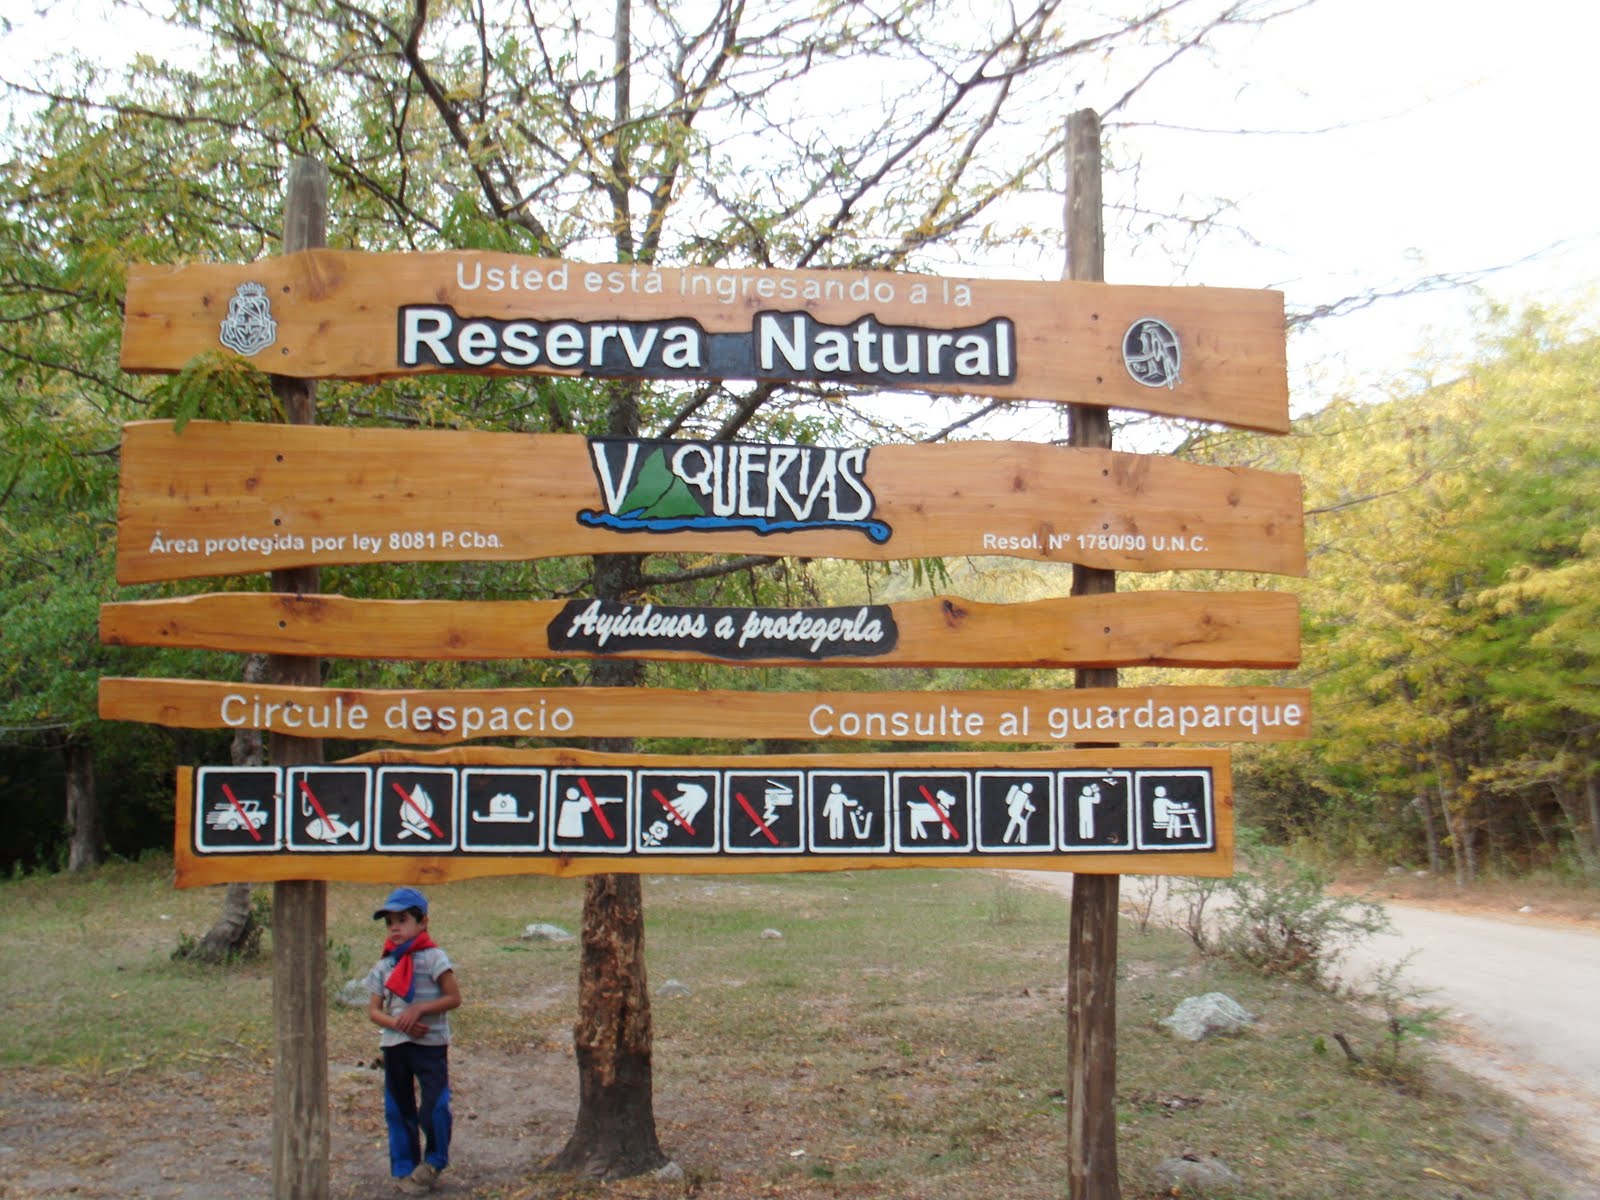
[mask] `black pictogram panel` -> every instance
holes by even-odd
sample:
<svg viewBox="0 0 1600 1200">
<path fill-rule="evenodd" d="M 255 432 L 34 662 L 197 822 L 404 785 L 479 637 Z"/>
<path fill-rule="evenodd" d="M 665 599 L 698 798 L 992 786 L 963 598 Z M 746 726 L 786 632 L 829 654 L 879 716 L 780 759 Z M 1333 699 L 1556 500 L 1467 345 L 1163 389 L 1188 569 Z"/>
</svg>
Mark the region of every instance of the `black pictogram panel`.
<svg viewBox="0 0 1600 1200">
<path fill-rule="evenodd" d="M 288 849 L 299 852 L 343 852 L 364 851 L 370 848 L 372 839 L 372 772 L 364 767 L 305 766 L 288 768 L 285 773 L 285 802 Z"/>
<path fill-rule="evenodd" d="M 812 773 L 808 801 L 808 828 L 812 852 L 830 854 L 887 852 L 890 842 L 890 796 L 888 771 L 817 771 Z"/>
<path fill-rule="evenodd" d="M 1138 848 L 1142 850 L 1178 849 L 1191 850 L 1208 848 L 1214 843 L 1210 770 L 1200 769 L 1178 770 L 1136 771 L 1138 820 L 1137 827 Z"/>
<path fill-rule="evenodd" d="M 417 766 L 386 766 L 378 768 L 375 784 L 375 807 L 376 815 L 375 848 L 387 851 L 433 853 L 454 850 L 458 841 L 456 817 L 458 773 L 452 769 Z"/>
<path fill-rule="evenodd" d="M 1054 776 L 1048 771 L 979 771 L 977 775 L 978 814 L 977 819 L 977 844 L 980 851 L 1004 853 L 1051 853 L 1055 848 Z"/>
<path fill-rule="evenodd" d="M 1060 847 L 1066 851 L 1117 851 L 1132 849 L 1132 773 L 1126 770 L 1096 770 L 1091 768 L 1058 772 Z"/>
<path fill-rule="evenodd" d="M 591 769 L 554 769 L 550 776 L 551 829 L 548 843 L 551 850 L 580 853 L 624 853 L 632 848 L 633 773 L 627 770 Z"/>
<path fill-rule="evenodd" d="M 715 853 L 719 848 L 720 776 L 717 772 L 643 771 L 638 774 L 636 847 L 639 853 Z"/>
<path fill-rule="evenodd" d="M 463 850 L 489 852 L 538 852 L 544 848 L 547 810 L 547 772 L 536 768 L 467 768 L 462 773 L 463 816 L 461 825 Z"/>
<path fill-rule="evenodd" d="M 724 849 L 731 854 L 798 853 L 805 849 L 804 833 L 805 773 L 794 770 L 777 770 L 768 772 L 727 772 L 724 779 Z"/>
<path fill-rule="evenodd" d="M 265 852 L 278 850 L 282 844 L 281 813 L 281 772 L 274 768 L 204 768 L 199 769 L 195 785 L 194 844 L 198 853 Z"/>
<path fill-rule="evenodd" d="M 895 820 L 894 849 L 899 852 L 926 853 L 958 853 L 972 850 L 973 834 L 971 815 L 971 773 L 964 771 L 901 771 L 894 774 Z"/>
</svg>

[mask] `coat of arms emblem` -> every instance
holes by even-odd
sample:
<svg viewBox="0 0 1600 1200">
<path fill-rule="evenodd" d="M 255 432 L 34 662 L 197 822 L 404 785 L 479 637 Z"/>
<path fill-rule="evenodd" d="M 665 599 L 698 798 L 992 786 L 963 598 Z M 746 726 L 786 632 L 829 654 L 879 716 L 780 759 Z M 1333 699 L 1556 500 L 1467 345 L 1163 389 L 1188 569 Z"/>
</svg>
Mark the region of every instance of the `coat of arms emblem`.
<svg viewBox="0 0 1600 1200">
<path fill-rule="evenodd" d="M 219 339 L 222 345 L 242 355 L 252 356 L 274 343 L 276 336 L 276 322 L 272 316 L 270 301 L 265 287 L 259 283 L 247 282 L 239 285 L 229 303 L 227 314 L 220 327 Z"/>
</svg>

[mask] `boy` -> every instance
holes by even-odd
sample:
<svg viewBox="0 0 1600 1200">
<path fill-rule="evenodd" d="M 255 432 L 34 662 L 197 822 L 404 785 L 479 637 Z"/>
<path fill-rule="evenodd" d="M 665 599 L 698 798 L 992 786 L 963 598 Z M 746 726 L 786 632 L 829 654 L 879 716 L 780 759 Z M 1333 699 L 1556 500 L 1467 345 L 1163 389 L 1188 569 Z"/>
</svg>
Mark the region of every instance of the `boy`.
<svg viewBox="0 0 1600 1200">
<path fill-rule="evenodd" d="M 366 977 L 370 1019 L 384 1029 L 380 1039 L 385 1073 L 385 1112 L 388 1129 L 391 1170 L 404 1194 L 419 1195 L 430 1191 L 447 1165 L 451 1126 L 448 1051 L 450 1037 L 447 1013 L 462 1003 L 450 960 L 428 935 L 428 901 L 417 888 L 395 888 L 373 916 L 386 922 L 387 936 L 382 956 Z M 421 1154 L 420 1133 L 426 1133 L 426 1158 Z M 415 1091 L 420 1086 L 420 1109 Z"/>
</svg>

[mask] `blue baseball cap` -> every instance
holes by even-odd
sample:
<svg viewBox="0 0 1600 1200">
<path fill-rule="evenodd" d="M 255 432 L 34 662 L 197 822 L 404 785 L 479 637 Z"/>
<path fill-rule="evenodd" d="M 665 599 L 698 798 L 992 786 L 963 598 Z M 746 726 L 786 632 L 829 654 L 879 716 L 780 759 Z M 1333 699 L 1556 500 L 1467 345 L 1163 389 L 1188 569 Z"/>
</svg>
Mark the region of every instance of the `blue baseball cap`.
<svg viewBox="0 0 1600 1200">
<path fill-rule="evenodd" d="M 382 919 L 386 914 L 414 908 L 418 909 L 423 915 L 427 915 L 429 906 L 426 897 L 416 888 L 403 886 L 392 891 L 379 909 L 374 912 L 373 919 Z"/>
</svg>

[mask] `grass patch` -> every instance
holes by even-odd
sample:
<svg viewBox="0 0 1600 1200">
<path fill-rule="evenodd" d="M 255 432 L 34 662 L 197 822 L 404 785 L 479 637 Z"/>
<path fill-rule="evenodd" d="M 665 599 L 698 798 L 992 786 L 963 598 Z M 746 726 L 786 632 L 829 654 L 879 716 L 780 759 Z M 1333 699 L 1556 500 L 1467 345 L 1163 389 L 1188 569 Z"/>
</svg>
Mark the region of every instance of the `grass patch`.
<svg viewBox="0 0 1600 1200">
<path fill-rule="evenodd" d="M 617 1184 L 606 1195 L 983 1198 L 1065 1193 L 1065 901 L 1000 883 L 988 872 L 883 871 L 753 878 L 647 878 L 645 885 L 651 988 L 677 978 L 691 994 L 654 1000 L 656 1109 L 664 1147 L 686 1167 L 687 1182 Z M 1417 1071 L 1404 1086 L 1354 1070 L 1328 1040 L 1338 1030 L 1366 1048 L 1382 1044 L 1383 1023 L 1315 989 L 1195 957 L 1180 935 L 1123 927 L 1119 989 L 1119 1146 L 1125 1197 L 1156 1196 L 1155 1162 L 1187 1152 L 1221 1157 L 1246 1181 L 1235 1197 L 1309 1200 L 1554 1199 L 1567 1195 L 1494 1096 L 1436 1065 Z M 73 1078 L 171 1070 L 219 1080 L 245 1062 L 264 1067 L 271 1052 L 271 960 L 211 969 L 170 961 L 181 932 L 203 934 L 220 900 L 216 889 L 174 892 L 162 863 L 108 866 L 84 878 L 35 878 L 0 882 L 0 952 L 13 967 L 0 978 L 0 996 L 13 1028 L 0 1049 L 4 1069 L 57 1068 Z M 576 1074 L 561 1042 L 574 1017 L 578 945 L 519 941 L 524 925 L 543 920 L 578 931 L 582 884 L 514 877 L 430 888 L 434 935 L 456 961 L 467 1003 L 453 1018 L 459 1046 L 522 1070 Z M 382 931 L 370 918 L 384 887 L 330 885 L 330 984 L 364 972 L 377 955 Z M 1261 1018 L 1239 1038 L 1196 1045 L 1174 1041 L 1155 1024 L 1188 995 L 1222 990 Z M 361 1011 L 330 1013 L 330 1060 L 346 1064 L 372 1058 L 377 1037 Z M 473 1195 L 517 1198 L 562 1195 L 530 1172 Z M 557 1150 L 568 1129 L 554 1128 L 538 1152 Z M 350 1102 L 354 1114 L 376 1105 L 365 1091 Z"/>
</svg>

